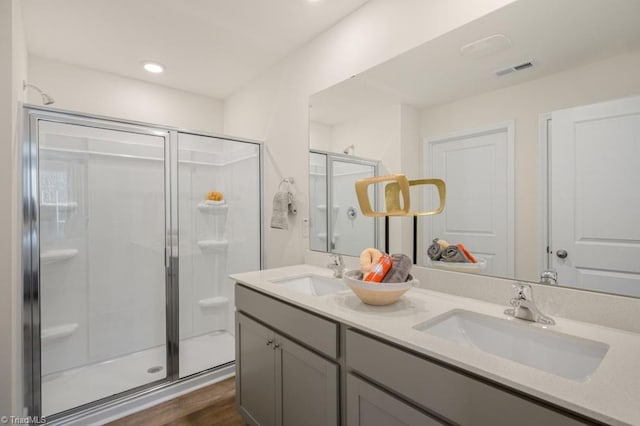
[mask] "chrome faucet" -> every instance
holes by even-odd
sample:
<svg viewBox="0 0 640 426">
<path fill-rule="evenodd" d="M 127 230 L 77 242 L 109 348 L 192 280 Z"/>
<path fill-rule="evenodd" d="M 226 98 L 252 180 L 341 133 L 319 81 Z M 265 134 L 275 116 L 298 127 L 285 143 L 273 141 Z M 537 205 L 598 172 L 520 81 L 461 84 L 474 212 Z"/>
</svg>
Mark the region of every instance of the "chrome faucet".
<svg viewBox="0 0 640 426">
<path fill-rule="evenodd" d="M 333 262 L 327 265 L 328 268 L 333 270 L 334 272 L 334 277 L 337 278 L 342 278 L 344 272 L 346 268 L 344 261 L 341 255 L 337 254 L 333 254 L 332 253 L 331 258 L 333 258 Z"/>
<path fill-rule="evenodd" d="M 541 274 L 540 279 L 540 283 L 546 284 L 557 285 L 558 274 L 556 271 L 552 270 L 543 270 Z"/>
<path fill-rule="evenodd" d="M 551 318 L 545 315 L 538 309 L 533 300 L 532 288 L 529 284 L 519 283 L 512 286 L 514 287 L 515 294 L 514 298 L 510 300 L 510 304 L 514 308 L 509 308 L 504 311 L 504 314 L 525 320 L 543 324 L 554 325 L 555 321 Z"/>
</svg>

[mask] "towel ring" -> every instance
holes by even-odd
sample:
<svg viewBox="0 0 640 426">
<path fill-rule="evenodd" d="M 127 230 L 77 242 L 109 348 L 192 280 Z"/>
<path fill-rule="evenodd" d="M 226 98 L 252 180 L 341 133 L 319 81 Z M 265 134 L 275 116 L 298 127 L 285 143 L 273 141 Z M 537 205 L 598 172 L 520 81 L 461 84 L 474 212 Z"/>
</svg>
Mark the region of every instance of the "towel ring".
<svg viewBox="0 0 640 426">
<path fill-rule="evenodd" d="M 289 178 L 285 178 L 280 181 L 278 189 L 280 191 L 282 191 L 282 185 L 285 184 L 287 192 L 290 192 L 291 186 L 293 183 L 294 185 L 294 178 L 292 177 L 287 177 Z"/>
</svg>

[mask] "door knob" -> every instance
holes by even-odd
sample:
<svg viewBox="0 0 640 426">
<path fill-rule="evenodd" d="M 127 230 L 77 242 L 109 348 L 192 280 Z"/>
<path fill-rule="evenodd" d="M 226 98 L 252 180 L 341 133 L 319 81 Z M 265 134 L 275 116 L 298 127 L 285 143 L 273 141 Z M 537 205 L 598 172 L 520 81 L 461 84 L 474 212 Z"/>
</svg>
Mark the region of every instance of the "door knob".
<svg viewBox="0 0 640 426">
<path fill-rule="evenodd" d="M 276 349 L 280 347 L 280 344 L 276 343 L 274 346 L 274 349 Z"/>
<path fill-rule="evenodd" d="M 561 250 L 563 249 L 556 251 L 556 254 L 559 258 L 564 259 L 568 256 L 568 252 L 565 250 Z"/>
</svg>

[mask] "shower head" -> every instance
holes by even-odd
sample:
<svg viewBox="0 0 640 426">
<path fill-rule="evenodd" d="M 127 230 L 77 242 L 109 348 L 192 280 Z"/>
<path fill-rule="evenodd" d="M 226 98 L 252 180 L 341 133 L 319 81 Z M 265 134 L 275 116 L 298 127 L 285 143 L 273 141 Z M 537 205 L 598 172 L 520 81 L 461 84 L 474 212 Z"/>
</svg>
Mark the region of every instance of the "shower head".
<svg viewBox="0 0 640 426">
<path fill-rule="evenodd" d="M 41 95 L 43 104 L 45 105 L 49 105 L 54 103 L 55 101 L 52 97 L 45 93 L 42 93 Z"/>
<path fill-rule="evenodd" d="M 343 153 L 348 156 L 351 151 L 351 155 L 354 155 L 355 148 L 353 144 L 352 144 L 348 146 L 343 150 Z"/>
<path fill-rule="evenodd" d="M 23 90 L 26 90 L 27 86 L 35 90 L 40 94 L 42 99 L 42 103 L 45 105 L 49 105 L 54 103 L 55 101 L 52 97 L 43 91 L 38 87 L 32 84 L 26 83 L 26 81 L 23 81 Z"/>
</svg>

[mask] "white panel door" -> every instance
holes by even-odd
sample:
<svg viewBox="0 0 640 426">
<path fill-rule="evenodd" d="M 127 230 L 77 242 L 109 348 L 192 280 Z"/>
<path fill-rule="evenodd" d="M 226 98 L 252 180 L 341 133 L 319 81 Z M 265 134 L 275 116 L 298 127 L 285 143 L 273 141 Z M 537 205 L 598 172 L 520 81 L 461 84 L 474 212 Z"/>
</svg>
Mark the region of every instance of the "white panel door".
<svg viewBox="0 0 640 426">
<path fill-rule="evenodd" d="M 595 290 L 640 296 L 640 166 L 640 96 L 557 111 L 552 114 L 553 125 L 550 152 L 551 227 L 550 266 L 558 271 L 560 284 Z"/>
<path fill-rule="evenodd" d="M 433 238 L 444 239 L 452 244 L 461 243 L 479 259 L 486 259 L 487 266 L 483 273 L 510 277 L 514 277 L 514 170 L 513 121 L 487 128 L 462 132 L 427 141 L 425 148 L 425 178 L 442 178 L 446 184 L 446 206 L 442 214 L 425 218 L 425 224 L 428 246 Z M 434 197 L 438 196 L 433 192 L 427 194 L 428 204 L 425 209 L 435 205 Z M 423 255 L 426 263 L 426 248 Z"/>
</svg>

